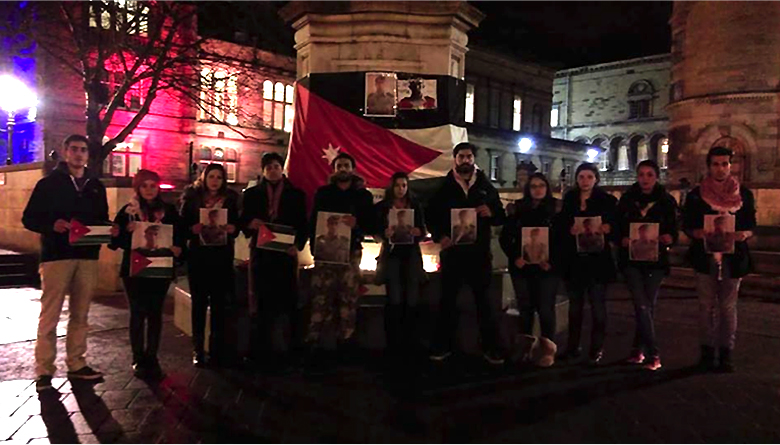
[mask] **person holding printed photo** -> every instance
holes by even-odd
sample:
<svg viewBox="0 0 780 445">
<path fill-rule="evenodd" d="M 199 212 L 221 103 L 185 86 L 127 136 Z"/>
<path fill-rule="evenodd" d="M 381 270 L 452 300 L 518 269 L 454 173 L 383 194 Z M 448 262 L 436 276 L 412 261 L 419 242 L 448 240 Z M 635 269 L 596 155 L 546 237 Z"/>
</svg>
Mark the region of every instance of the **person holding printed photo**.
<svg viewBox="0 0 780 445">
<path fill-rule="evenodd" d="M 525 184 L 523 198 L 516 201 L 512 207 L 514 211 L 509 215 L 500 235 L 500 244 L 509 261 L 509 269 L 520 314 L 520 334 L 529 336 L 533 334 L 534 314 L 539 316 L 541 336 L 549 342 L 554 342 L 556 331 L 555 304 L 561 276 L 557 267 L 561 262 L 557 254 L 559 250 L 560 228 L 558 221 L 558 213 L 561 207 L 560 201 L 552 196 L 552 190 L 546 177 L 540 173 L 534 173 Z M 528 234 L 533 238 L 524 247 L 537 245 L 544 249 L 531 247 L 521 254 L 523 228 L 532 228 Z M 548 246 L 543 246 L 538 240 L 540 228 L 548 228 Z M 529 259 L 542 258 L 537 264 L 529 264 Z M 534 235 L 537 240 L 534 245 Z"/>
<path fill-rule="evenodd" d="M 425 273 L 423 269 L 422 256 L 419 243 L 425 233 L 423 211 L 408 189 L 408 174 L 399 171 L 392 176 L 383 200 L 375 205 L 379 235 L 383 242 L 378 259 L 377 271 L 382 276 L 379 281 L 385 284 L 389 303 L 385 307 L 385 329 L 387 344 L 387 350 L 394 358 L 413 353 L 419 348 L 416 333 L 418 329 L 420 286 Z M 407 219 L 398 216 L 395 227 L 389 227 L 391 222 L 389 216 L 392 209 L 397 209 L 396 215 L 407 215 L 409 210 L 414 211 L 413 225 L 406 223 Z M 405 227 L 403 231 L 411 236 L 411 244 L 390 244 L 394 237 L 401 238 L 398 233 L 400 227 Z"/>
<path fill-rule="evenodd" d="M 616 229 L 621 240 L 619 263 L 634 303 L 636 327 L 632 350 L 628 362 L 634 364 L 643 364 L 644 368 L 654 371 L 662 367 L 655 335 L 654 314 L 660 287 L 665 276 L 669 275 L 669 248 L 678 241 L 677 203 L 659 182 L 660 169 L 656 162 L 651 160 L 643 160 L 636 167 L 637 180 L 621 197 L 618 206 Z M 649 224 L 658 224 L 658 244 L 648 239 Z M 639 239 L 630 241 L 631 224 L 639 224 Z M 640 261 L 631 259 L 630 248 L 638 249 L 634 258 L 657 257 L 657 261 Z M 646 256 L 638 255 L 639 251 L 648 248 L 658 251 Z"/>
<path fill-rule="evenodd" d="M 737 299 L 742 278 L 751 271 L 751 259 L 747 241 L 752 235 L 757 223 L 754 195 L 749 189 L 741 185 L 731 173 L 733 151 L 724 147 L 712 147 L 707 154 L 707 174 L 700 184 L 688 193 L 683 210 L 683 229 L 690 240 L 689 257 L 696 274 L 700 313 L 700 335 L 701 353 L 699 366 L 702 371 L 719 370 L 725 372 L 734 372 L 734 367 L 732 355 L 735 345 L 737 325 Z M 734 253 L 707 253 L 704 243 L 704 215 L 721 215 L 734 214 L 736 227 Z M 718 364 L 715 363 L 716 348 L 718 353 Z"/>
<path fill-rule="evenodd" d="M 206 166 L 198 179 L 184 190 L 180 206 L 182 222 L 187 231 L 186 235 L 189 241 L 188 268 L 188 279 L 192 304 L 191 316 L 193 333 L 193 364 L 199 367 L 207 365 L 204 347 L 205 338 L 206 318 L 209 307 L 211 307 L 209 349 L 209 363 L 217 367 L 225 361 L 225 339 L 228 299 L 234 288 L 234 240 L 238 233 L 238 194 L 227 187 L 227 176 L 223 165 L 213 163 Z M 221 209 L 227 209 L 227 225 L 223 228 L 218 226 L 216 217 Z M 208 209 L 210 224 L 205 225 L 200 222 L 201 209 Z M 221 236 L 227 238 L 223 245 L 203 245 L 203 241 L 212 241 Z"/>
<path fill-rule="evenodd" d="M 596 365 L 602 361 L 607 316 L 606 307 L 607 284 L 615 279 L 615 268 L 609 242 L 603 242 L 600 250 L 594 252 L 578 253 L 576 238 L 578 234 L 574 222 L 576 217 L 601 217 L 601 233 L 606 237 L 605 241 L 612 241 L 614 236 L 613 229 L 617 199 L 599 187 L 600 177 L 598 166 L 591 163 L 582 163 L 577 167 L 575 175 L 576 185 L 564 195 L 561 222 L 567 229 L 566 239 L 562 246 L 565 263 L 563 270 L 570 301 L 569 312 L 569 331 L 567 349 L 563 355 L 564 359 L 576 359 L 581 355 L 580 344 L 585 298 L 589 297 L 592 316 L 591 341 L 589 355 L 589 364 Z"/>
<path fill-rule="evenodd" d="M 180 217 L 174 205 L 165 202 L 160 195 L 160 176 L 155 172 L 144 169 L 138 171 L 133 179 L 133 187 L 135 194 L 129 203 L 122 207 L 113 221 L 119 226 L 119 231 L 108 246 L 111 250 L 124 249 L 120 272 L 130 307 L 130 317 L 129 330 L 132 355 L 133 374 L 140 378 L 161 379 L 164 375 L 157 356 L 160 344 L 162 326 L 163 304 L 173 278 L 132 277 L 130 273 L 133 232 L 139 227 L 138 222 L 146 222 L 173 225 L 173 245 L 170 250 L 174 257 L 180 257 L 186 241 L 186 236 L 180 224 Z M 157 245 L 154 233 L 143 233 L 148 246 Z"/>
</svg>

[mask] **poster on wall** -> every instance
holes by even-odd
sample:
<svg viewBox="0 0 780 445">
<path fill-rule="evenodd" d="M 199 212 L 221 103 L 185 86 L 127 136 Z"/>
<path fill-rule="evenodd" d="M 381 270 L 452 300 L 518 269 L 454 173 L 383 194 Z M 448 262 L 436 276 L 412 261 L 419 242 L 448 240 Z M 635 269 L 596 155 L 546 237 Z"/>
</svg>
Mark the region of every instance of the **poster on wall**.
<svg viewBox="0 0 780 445">
<path fill-rule="evenodd" d="M 365 102 L 364 115 L 374 117 L 394 117 L 396 113 L 396 73 L 383 73 L 371 72 L 365 74 Z"/>
<path fill-rule="evenodd" d="M 424 79 L 417 78 L 413 79 L 398 80 L 397 85 L 398 96 L 399 98 L 397 106 L 398 110 L 432 110 L 437 108 L 437 80 L 433 79 Z"/>
</svg>

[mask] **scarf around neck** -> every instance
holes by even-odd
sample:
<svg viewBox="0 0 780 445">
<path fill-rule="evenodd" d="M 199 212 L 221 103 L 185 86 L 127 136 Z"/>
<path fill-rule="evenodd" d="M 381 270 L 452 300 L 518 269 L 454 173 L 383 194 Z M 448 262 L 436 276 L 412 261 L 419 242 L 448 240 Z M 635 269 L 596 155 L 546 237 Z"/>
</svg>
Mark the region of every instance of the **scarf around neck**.
<svg viewBox="0 0 780 445">
<path fill-rule="evenodd" d="M 284 186 L 284 180 L 282 179 L 275 185 L 268 181 L 267 180 L 266 188 L 268 203 L 268 215 L 270 221 L 274 221 L 278 216 L 278 211 L 282 193 Z"/>
<path fill-rule="evenodd" d="M 719 182 L 708 176 L 700 183 L 701 198 L 714 210 L 721 213 L 733 213 L 739 210 L 742 206 L 742 202 L 739 183 L 735 177 L 729 176 L 724 182 Z"/>
</svg>

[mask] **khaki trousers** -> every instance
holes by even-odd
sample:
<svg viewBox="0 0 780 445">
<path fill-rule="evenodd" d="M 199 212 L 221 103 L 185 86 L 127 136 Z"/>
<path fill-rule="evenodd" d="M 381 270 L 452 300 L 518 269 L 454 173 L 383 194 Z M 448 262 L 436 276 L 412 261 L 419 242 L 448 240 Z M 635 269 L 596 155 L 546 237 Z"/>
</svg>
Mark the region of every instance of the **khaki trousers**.
<svg viewBox="0 0 780 445">
<path fill-rule="evenodd" d="M 87 365 L 85 358 L 87 348 L 88 318 L 89 306 L 96 286 L 98 266 L 97 260 L 74 260 L 53 261 L 41 263 L 40 270 L 42 283 L 41 312 L 39 318 L 35 351 L 36 369 L 37 375 L 55 375 L 56 369 L 54 364 L 56 357 L 57 329 L 66 293 L 69 296 L 69 317 L 66 341 L 66 363 L 69 371 L 75 371 Z"/>
</svg>

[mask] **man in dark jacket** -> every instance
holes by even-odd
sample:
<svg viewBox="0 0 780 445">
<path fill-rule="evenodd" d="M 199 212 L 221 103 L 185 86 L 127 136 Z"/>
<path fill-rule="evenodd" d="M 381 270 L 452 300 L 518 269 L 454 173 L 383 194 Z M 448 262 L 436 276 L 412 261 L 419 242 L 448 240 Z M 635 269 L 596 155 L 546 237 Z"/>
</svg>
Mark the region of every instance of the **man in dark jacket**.
<svg viewBox="0 0 780 445">
<path fill-rule="evenodd" d="M 707 154 L 708 173 L 699 186 L 693 189 L 687 196 L 683 212 L 683 227 L 686 234 L 691 239 L 689 258 L 696 272 L 700 314 L 701 357 L 699 365 L 702 370 L 714 369 L 715 349 L 719 348 L 719 370 L 733 373 L 732 351 L 735 345 L 737 322 L 737 298 L 741 279 L 751 271 L 751 261 L 747 241 L 756 225 L 756 213 L 754 197 L 750 190 L 741 186 L 731 174 L 732 150 L 722 147 L 713 147 Z M 707 253 L 704 244 L 704 215 L 734 214 L 736 222 L 734 253 Z"/>
<path fill-rule="evenodd" d="M 476 300 L 484 358 L 492 364 L 501 364 L 504 360 L 500 352 L 498 328 L 494 309 L 489 300 L 489 288 L 492 273 L 491 226 L 502 225 L 505 215 L 498 193 L 481 170 L 477 170 L 475 163 L 477 147 L 469 143 L 459 143 L 453 150 L 455 167 L 447 175 L 442 186 L 432 198 L 426 215 L 428 227 L 435 241 L 441 243 L 441 275 L 442 289 L 440 313 L 436 328 L 431 359 L 437 361 L 445 360 L 452 353 L 454 337 L 457 327 L 457 314 L 456 301 L 458 292 L 464 284 L 470 286 Z M 477 226 L 476 243 L 461 245 L 452 244 L 451 209 L 474 208 L 477 214 Z"/>
<path fill-rule="evenodd" d="M 305 210 L 305 194 L 291 183 L 283 174 L 284 159 L 278 153 L 270 152 L 263 155 L 261 162 L 264 178 L 256 185 L 244 191 L 243 206 L 240 222 L 246 236 L 251 237 L 250 277 L 249 302 L 250 312 L 255 319 L 259 334 L 253 343 L 253 350 L 256 357 L 261 353 L 273 351 L 272 334 L 281 316 L 287 316 L 290 321 L 293 347 L 298 346 L 299 332 L 297 325 L 298 290 L 297 286 L 298 272 L 298 252 L 304 248 L 308 234 L 308 228 Z M 260 227 L 265 224 L 283 225 L 295 230 L 294 243 L 286 252 L 258 248 L 258 235 Z"/>
<path fill-rule="evenodd" d="M 354 158 L 345 153 L 340 153 L 331 163 L 334 172 L 328 185 L 320 187 L 316 193 L 310 221 L 310 246 L 316 246 L 316 230 L 319 212 L 327 212 L 347 214 L 341 221 L 351 228 L 350 255 L 350 265 L 315 262 L 311 285 L 312 297 L 311 318 L 309 326 L 308 341 L 314 344 L 319 343 L 324 329 L 332 323 L 339 341 L 346 343 L 352 336 L 355 330 L 357 302 L 361 276 L 359 266 L 362 256 L 362 242 L 364 233 L 374 233 L 375 221 L 373 209 L 373 196 L 363 185 L 363 180 L 353 172 L 356 167 Z"/>
<path fill-rule="evenodd" d="M 49 389 L 55 372 L 56 344 L 57 339 L 56 330 L 65 296 L 69 294 L 69 319 L 67 337 L 67 357 L 68 375 L 69 379 L 99 380 L 103 374 L 87 366 L 86 360 L 89 305 L 97 282 L 99 245 L 72 246 L 69 241 L 69 233 L 73 220 L 85 225 L 104 225 L 109 222 L 108 207 L 105 188 L 85 167 L 89 158 L 87 138 L 80 135 L 71 135 L 64 140 L 63 153 L 65 161 L 49 174 L 38 182 L 23 213 L 22 222 L 25 228 L 41 235 L 41 276 L 43 289 L 35 352 L 37 380 L 36 387 L 38 391 Z"/>
</svg>

